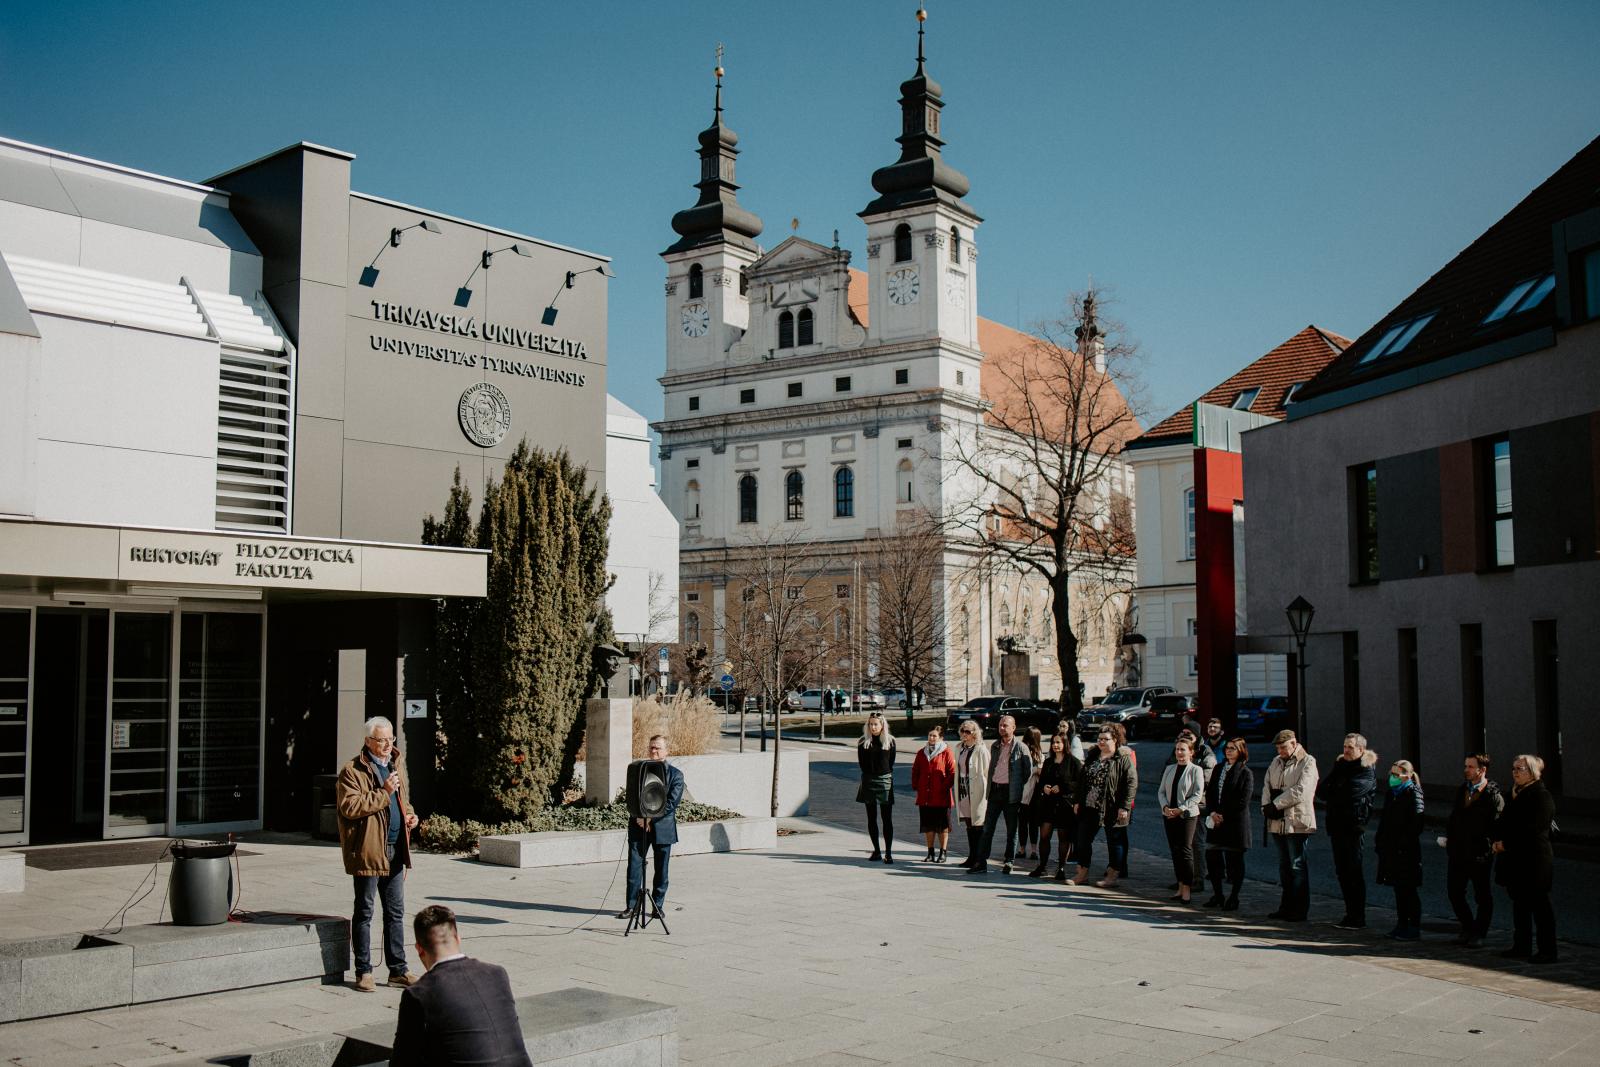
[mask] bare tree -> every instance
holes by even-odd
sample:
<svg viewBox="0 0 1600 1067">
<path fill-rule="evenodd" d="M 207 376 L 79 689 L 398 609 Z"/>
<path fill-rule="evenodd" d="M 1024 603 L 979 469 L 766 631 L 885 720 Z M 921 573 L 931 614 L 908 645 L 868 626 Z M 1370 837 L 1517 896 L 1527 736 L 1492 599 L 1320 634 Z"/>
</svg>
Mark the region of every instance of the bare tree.
<svg viewBox="0 0 1600 1067">
<path fill-rule="evenodd" d="M 938 583 L 942 580 L 945 540 L 935 523 L 923 513 L 905 518 L 894 532 L 868 541 L 862 550 L 864 575 L 876 586 L 876 610 L 865 621 L 869 645 L 877 650 L 883 678 L 905 689 L 909 708 L 915 692 L 938 699 L 944 695 L 939 661 L 946 637 Z"/>
<path fill-rule="evenodd" d="M 829 610 L 824 593 L 815 585 L 829 561 L 795 533 L 768 531 L 737 551 L 737 558 L 730 563 L 728 587 L 730 598 L 724 623 L 724 642 L 736 674 L 755 684 L 761 696 L 761 714 L 774 710 L 774 729 L 771 813 L 776 817 L 779 797 L 779 758 L 781 747 L 781 710 L 787 687 L 805 676 L 833 648 L 824 622 Z"/>
<path fill-rule="evenodd" d="M 952 459 L 953 497 L 967 502 L 944 515 L 946 526 L 982 544 L 987 553 L 1039 575 L 1050 588 L 1056 650 L 1063 679 L 1061 711 L 1074 714 L 1081 706 L 1078 654 L 1081 637 L 1073 628 L 1075 594 L 1101 601 L 1097 610 L 1132 588 L 1133 533 L 1125 490 L 1114 486 L 1124 444 L 1138 433 L 1142 396 L 1137 373 L 1138 354 L 1121 325 L 1101 316 L 1098 295 L 1093 289 L 1070 297 L 1064 318 L 1039 326 L 1026 345 L 1007 353 L 988 353 L 984 368 L 985 392 L 993 403 L 980 424 L 946 426 L 946 454 Z"/>
<path fill-rule="evenodd" d="M 641 694 L 647 694 L 650 688 L 647 683 L 656 672 L 655 665 L 663 648 L 668 650 L 670 663 L 671 650 L 677 643 L 678 618 L 679 612 L 678 597 L 668 590 L 666 576 L 660 571 L 650 571 L 648 576 L 647 619 L 644 632 L 636 650 L 635 664 L 639 672 Z M 669 625 L 672 638 L 657 641 L 654 636 Z"/>
</svg>

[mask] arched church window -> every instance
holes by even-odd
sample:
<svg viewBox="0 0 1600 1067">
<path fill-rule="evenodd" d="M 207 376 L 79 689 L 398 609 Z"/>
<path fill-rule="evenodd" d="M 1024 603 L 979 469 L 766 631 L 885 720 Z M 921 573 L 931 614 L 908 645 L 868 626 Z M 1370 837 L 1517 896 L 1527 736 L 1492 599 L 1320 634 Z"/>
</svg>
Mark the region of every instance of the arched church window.
<svg viewBox="0 0 1600 1067">
<path fill-rule="evenodd" d="M 912 259 L 912 251 L 911 230 L 909 225 L 902 223 L 894 230 L 894 262 L 904 262 Z"/>
<path fill-rule="evenodd" d="M 955 227 L 951 227 L 949 235 L 949 262 L 953 265 L 958 265 L 960 262 L 960 249 L 961 241 L 959 230 Z"/>
<path fill-rule="evenodd" d="M 793 313 L 785 311 L 780 314 L 778 322 L 778 348 L 785 349 L 794 347 L 795 341 L 795 326 Z"/>
<path fill-rule="evenodd" d="M 790 470 L 786 476 L 785 483 L 786 520 L 803 520 L 803 512 L 804 476 L 800 470 Z"/>
<path fill-rule="evenodd" d="M 797 341 L 798 345 L 803 346 L 812 344 L 814 340 L 814 319 L 812 310 L 806 307 L 799 312 L 797 320 L 798 334 Z"/>
<path fill-rule="evenodd" d="M 999 608 L 998 613 L 998 622 L 999 628 L 1003 634 L 1009 633 L 1011 622 L 1011 614 L 1008 604 L 1002 603 Z"/>
<path fill-rule="evenodd" d="M 747 274 L 745 270 L 741 268 L 739 272 L 739 292 L 741 296 L 747 295 L 749 283 Z"/>
<path fill-rule="evenodd" d="M 854 517 L 854 478 L 852 468 L 848 465 L 841 465 L 836 470 L 834 478 L 835 500 L 835 518 Z"/>
<path fill-rule="evenodd" d="M 693 264 L 689 273 L 689 298 L 702 298 L 704 294 L 704 273 L 701 264 Z"/>
<path fill-rule="evenodd" d="M 746 474 L 739 479 L 739 523 L 754 523 L 758 521 L 757 500 L 757 480 L 753 474 Z"/>
<path fill-rule="evenodd" d="M 701 499 L 700 488 L 697 481 L 691 480 L 685 488 L 685 518 L 691 520 L 698 520 L 701 516 Z"/>
</svg>

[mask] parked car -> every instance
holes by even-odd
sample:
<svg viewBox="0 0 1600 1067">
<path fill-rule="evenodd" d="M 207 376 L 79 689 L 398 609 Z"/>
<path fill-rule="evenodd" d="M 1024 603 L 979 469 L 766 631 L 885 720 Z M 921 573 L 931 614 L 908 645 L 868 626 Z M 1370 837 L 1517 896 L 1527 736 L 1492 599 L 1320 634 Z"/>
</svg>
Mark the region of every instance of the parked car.
<svg viewBox="0 0 1600 1067">
<path fill-rule="evenodd" d="M 1019 731 L 1031 726 L 1037 727 L 1047 736 L 1053 733 L 1061 716 L 1053 709 L 1042 707 L 1028 699 L 1003 695 L 989 695 L 970 699 L 964 704 L 948 711 L 946 733 L 953 737 L 965 721 L 976 721 L 985 736 L 996 736 L 999 717 L 1008 714 L 1014 717 Z"/>
<path fill-rule="evenodd" d="M 1203 726 L 1202 718 L 1198 710 L 1198 699 L 1192 695 L 1164 694 L 1155 697 L 1150 703 L 1151 717 L 1144 735 L 1148 737 L 1174 738 L 1188 718 Z"/>
<path fill-rule="evenodd" d="M 865 688 L 852 695 L 851 706 L 857 710 L 868 711 L 883 709 L 886 705 L 886 699 L 882 692 L 875 689 Z"/>
<path fill-rule="evenodd" d="M 1281 729 L 1293 727 L 1288 697 L 1279 695 L 1240 696 L 1237 701 L 1237 718 L 1236 725 L 1241 735 L 1257 734 L 1271 736 Z"/>
<path fill-rule="evenodd" d="M 1140 736 L 1149 736 L 1155 727 L 1153 703 L 1156 698 L 1167 695 L 1177 695 L 1176 690 L 1169 686 L 1149 686 L 1145 687 L 1127 687 L 1110 690 L 1101 701 L 1080 711 L 1075 719 L 1080 732 L 1087 736 L 1097 731 L 1100 725 L 1110 722 L 1120 723 L 1125 729 L 1130 740 Z"/>
<path fill-rule="evenodd" d="M 820 711 L 822 707 L 822 697 L 824 690 L 820 688 L 809 688 L 792 695 L 788 703 L 790 708 L 795 710 Z"/>
</svg>

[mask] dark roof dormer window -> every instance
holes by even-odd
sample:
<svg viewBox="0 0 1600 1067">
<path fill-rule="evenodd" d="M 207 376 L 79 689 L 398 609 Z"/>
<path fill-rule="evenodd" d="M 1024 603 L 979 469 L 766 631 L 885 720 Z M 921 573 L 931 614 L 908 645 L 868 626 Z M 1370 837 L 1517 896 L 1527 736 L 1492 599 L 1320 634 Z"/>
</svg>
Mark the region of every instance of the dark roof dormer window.
<svg viewBox="0 0 1600 1067">
<path fill-rule="evenodd" d="M 1391 326 L 1373 347 L 1361 358 L 1360 363 L 1364 365 L 1381 358 L 1397 354 L 1405 349 L 1436 315 L 1437 311 L 1431 311 L 1426 314 L 1409 319 Z"/>
<path fill-rule="evenodd" d="M 1480 325 L 1489 325 L 1503 319 L 1529 311 L 1541 304 L 1553 292 L 1556 282 L 1554 272 L 1548 272 L 1541 276 L 1526 279 L 1516 284 L 1484 319 Z"/>
<path fill-rule="evenodd" d="M 1242 390 L 1234 399 L 1230 407 L 1239 410 L 1249 410 L 1261 392 L 1261 387 L 1257 386 Z"/>
</svg>

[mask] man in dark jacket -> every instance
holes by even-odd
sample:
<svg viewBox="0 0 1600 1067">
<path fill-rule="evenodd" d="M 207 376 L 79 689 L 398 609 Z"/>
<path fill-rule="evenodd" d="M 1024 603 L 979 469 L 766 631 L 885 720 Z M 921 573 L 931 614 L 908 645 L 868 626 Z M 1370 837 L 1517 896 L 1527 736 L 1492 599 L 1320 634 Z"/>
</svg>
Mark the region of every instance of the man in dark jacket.
<svg viewBox="0 0 1600 1067">
<path fill-rule="evenodd" d="M 1488 931 L 1493 914 L 1492 867 L 1492 827 L 1503 811 L 1505 803 L 1498 786 L 1487 777 L 1491 757 L 1482 753 L 1465 756 L 1463 768 L 1464 784 L 1458 789 L 1445 836 L 1439 841 L 1447 849 L 1447 892 L 1454 911 L 1461 924 L 1459 942 L 1469 947 L 1479 947 Z M 1468 903 L 1466 890 L 1470 883 L 1478 906 L 1476 916 Z"/>
<path fill-rule="evenodd" d="M 1344 929 L 1365 928 L 1366 889 L 1362 843 L 1376 790 L 1375 766 L 1378 754 L 1368 750 L 1365 736 L 1353 733 L 1345 736 L 1341 754 L 1321 782 L 1318 792 L 1325 805 L 1325 820 L 1337 877 L 1345 903 L 1345 916 L 1335 925 Z"/>
<path fill-rule="evenodd" d="M 1016 722 L 1012 714 L 1001 715 L 997 723 L 998 739 L 990 748 L 988 803 L 980 856 L 972 870 L 973 874 L 985 874 L 996 831 L 1002 816 L 1005 822 L 1005 839 L 1002 873 L 1010 874 L 1013 865 L 1022 793 L 1033 772 L 1032 757 L 1025 743 L 1016 738 Z"/>
<path fill-rule="evenodd" d="M 654 819 L 635 818 L 628 827 L 627 906 L 617 917 L 627 919 L 643 892 L 646 848 L 652 850 L 655 867 L 651 895 L 657 912 L 663 910 L 667 888 L 671 846 L 677 842 L 676 812 L 685 791 L 683 772 L 667 764 L 667 801 L 662 814 Z M 647 758 L 664 762 L 668 754 L 668 739 L 659 733 L 650 739 Z"/>
<path fill-rule="evenodd" d="M 425 975 L 401 994 L 393 1053 L 389 1061 L 392 1067 L 526 1067 L 530 1064 L 506 971 L 501 967 L 467 957 L 463 952 L 455 917 L 449 908 L 433 905 L 418 912 L 413 923 L 417 951 L 427 969 Z"/>
</svg>

